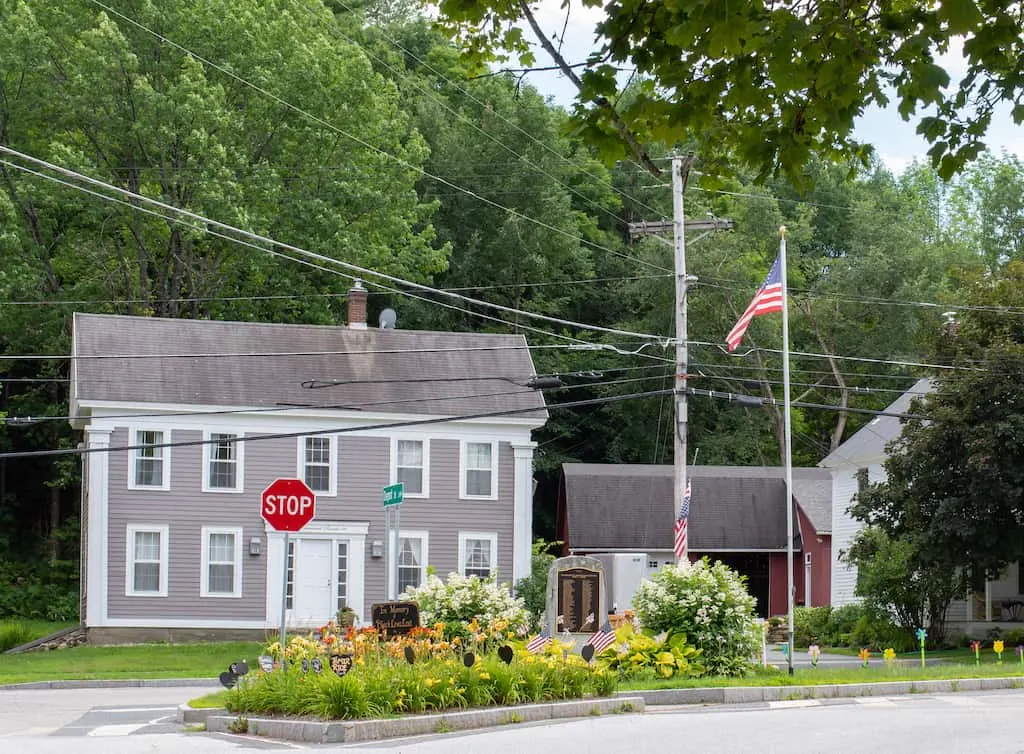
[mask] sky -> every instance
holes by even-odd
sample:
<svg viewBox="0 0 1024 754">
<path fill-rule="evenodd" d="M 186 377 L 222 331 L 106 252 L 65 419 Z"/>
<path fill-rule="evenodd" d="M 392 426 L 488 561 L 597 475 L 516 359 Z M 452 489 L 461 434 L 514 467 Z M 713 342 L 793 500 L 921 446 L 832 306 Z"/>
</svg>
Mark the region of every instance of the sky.
<svg viewBox="0 0 1024 754">
<path fill-rule="evenodd" d="M 903 121 L 893 104 L 884 109 L 872 106 L 855 124 L 855 137 L 873 145 L 886 167 L 898 174 L 914 160 L 925 162 L 928 143 L 915 133 L 916 123 Z M 592 48 L 594 26 L 603 14 L 602 8 L 582 8 L 573 3 L 562 50 L 569 63 L 582 62 Z M 985 141 L 991 151 L 997 154 L 1003 149 L 1024 159 L 1024 126 L 1015 125 L 1009 115 L 1009 105 L 1004 105 L 996 115 Z M 552 97 L 557 104 L 569 107 L 576 93 L 575 87 L 560 72 L 531 72 L 526 78 L 541 94 Z M 553 37 L 559 36 L 565 23 L 565 10 L 561 8 L 561 0 L 540 0 L 537 12 L 538 23 Z M 959 45 L 954 41 L 949 52 L 936 62 L 946 68 L 955 83 L 966 68 Z M 549 56 L 538 45 L 536 66 L 553 65 Z M 622 74 L 623 83 L 628 76 L 627 72 Z M 528 30 L 527 37 L 533 38 Z"/>
</svg>

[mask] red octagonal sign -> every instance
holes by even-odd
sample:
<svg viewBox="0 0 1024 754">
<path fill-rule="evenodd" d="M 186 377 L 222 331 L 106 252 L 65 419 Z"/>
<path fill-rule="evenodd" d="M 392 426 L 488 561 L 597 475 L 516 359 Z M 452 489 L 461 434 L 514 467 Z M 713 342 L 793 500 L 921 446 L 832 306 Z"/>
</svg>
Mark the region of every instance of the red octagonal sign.
<svg viewBox="0 0 1024 754">
<path fill-rule="evenodd" d="M 305 482 L 299 479 L 277 479 L 264 490 L 261 497 L 261 516 L 275 531 L 296 532 L 302 530 L 315 516 L 315 495 Z"/>
</svg>

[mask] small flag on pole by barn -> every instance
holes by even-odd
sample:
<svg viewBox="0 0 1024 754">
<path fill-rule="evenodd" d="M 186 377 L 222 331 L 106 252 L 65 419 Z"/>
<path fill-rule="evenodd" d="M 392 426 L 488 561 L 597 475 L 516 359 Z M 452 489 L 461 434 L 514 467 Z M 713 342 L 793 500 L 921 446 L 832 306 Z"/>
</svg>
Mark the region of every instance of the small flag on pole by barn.
<svg viewBox="0 0 1024 754">
<path fill-rule="evenodd" d="M 687 525 L 690 506 L 691 494 L 691 480 L 687 480 L 687 483 L 680 509 L 674 528 L 674 549 L 677 560 L 682 561 L 686 558 L 687 548 Z"/>
</svg>

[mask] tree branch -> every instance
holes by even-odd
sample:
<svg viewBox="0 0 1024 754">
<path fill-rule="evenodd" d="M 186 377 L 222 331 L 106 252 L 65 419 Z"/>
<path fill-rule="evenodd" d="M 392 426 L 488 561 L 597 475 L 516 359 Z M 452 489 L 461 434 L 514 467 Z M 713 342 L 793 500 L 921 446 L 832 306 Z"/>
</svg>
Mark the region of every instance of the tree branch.
<svg viewBox="0 0 1024 754">
<path fill-rule="evenodd" d="M 620 116 L 610 101 L 601 95 L 591 100 L 611 118 L 613 124 L 626 145 L 641 164 L 653 175 L 657 177 L 662 177 L 662 170 L 652 162 L 646 151 Z M 520 9 L 541 45 L 556 63 L 565 76 L 582 92 L 583 88 L 583 82 L 573 69 L 542 31 L 526 0 L 518 0 Z"/>
</svg>

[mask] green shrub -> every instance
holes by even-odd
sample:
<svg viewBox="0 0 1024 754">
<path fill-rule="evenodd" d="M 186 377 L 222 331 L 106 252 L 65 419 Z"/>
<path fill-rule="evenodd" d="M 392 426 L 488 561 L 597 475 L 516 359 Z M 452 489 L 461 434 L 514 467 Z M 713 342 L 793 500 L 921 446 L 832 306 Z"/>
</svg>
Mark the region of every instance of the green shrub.
<svg viewBox="0 0 1024 754">
<path fill-rule="evenodd" d="M 531 574 L 515 583 L 515 594 L 523 600 L 524 606 L 529 613 L 530 631 L 538 631 L 541 627 L 542 617 L 546 609 L 547 589 L 547 572 L 551 564 L 555 560 L 553 556 L 540 551 L 549 545 L 545 542 L 534 543 L 534 552 L 531 559 Z"/>
<path fill-rule="evenodd" d="M 653 633 L 685 634 L 695 647 L 701 650 L 701 661 L 709 673 L 716 675 L 742 675 L 750 668 L 752 659 L 760 647 L 762 629 L 755 621 L 755 599 L 746 591 L 744 578 L 720 562 L 711 565 L 706 558 L 696 563 L 683 562 L 664 566 L 649 579 L 642 582 L 634 598 L 634 606 L 641 625 Z"/>
<path fill-rule="evenodd" d="M 480 579 L 475 576 L 467 577 L 451 572 L 444 583 L 437 576 L 429 575 L 421 587 L 408 590 L 402 597 L 418 603 L 422 625 L 445 623 L 447 636 L 452 636 L 450 629 L 455 624 L 465 625 L 475 621 L 484 626 L 502 625 L 509 631 L 525 636 L 530 624 L 529 615 L 521 599 L 511 595 L 507 584 L 500 585 L 490 579 Z"/>
<path fill-rule="evenodd" d="M 663 678 L 701 676 L 706 669 L 699 663 L 701 651 L 688 644 L 686 634 L 670 634 L 655 636 L 634 633 L 631 625 L 627 624 L 616 631 L 617 642 L 599 655 L 598 662 L 626 679 L 647 673 Z"/>
<path fill-rule="evenodd" d="M 1008 647 L 1015 647 L 1019 645 L 1024 645 L 1024 628 L 1013 628 L 1006 631 L 1004 638 L 1005 645 Z"/>
<path fill-rule="evenodd" d="M 35 562 L 26 563 L 0 560 L 0 618 L 17 618 L 56 621 L 72 621 L 78 619 L 79 599 L 77 561 Z"/>
<path fill-rule="evenodd" d="M 825 606 L 821 607 L 794 607 L 794 643 L 796 647 L 806 647 L 812 644 L 819 644 L 828 645 L 830 616 L 832 607 Z"/>
</svg>

